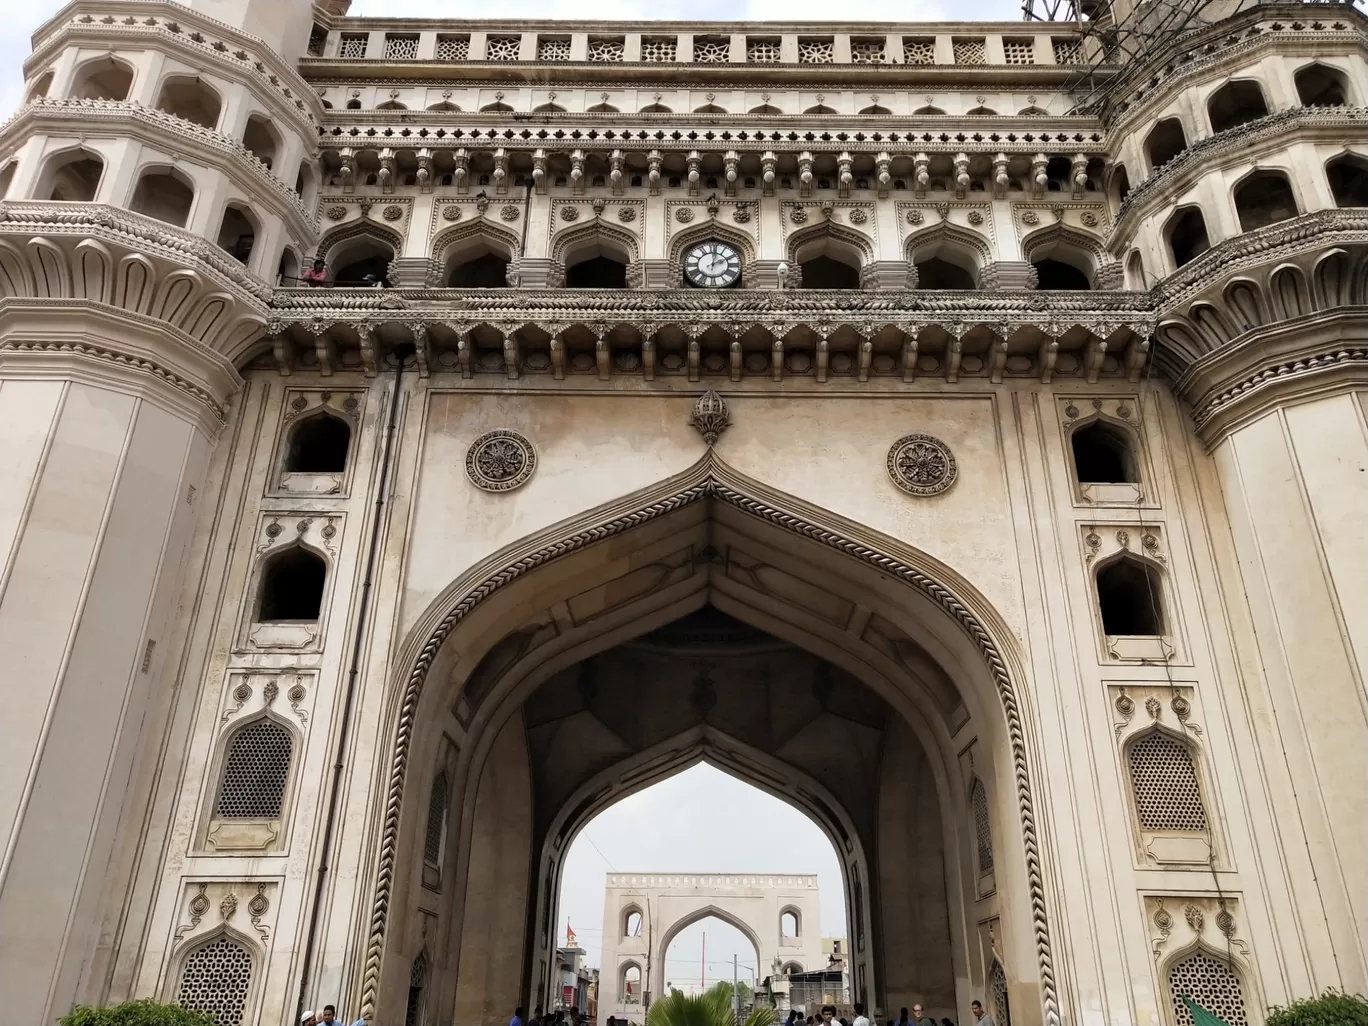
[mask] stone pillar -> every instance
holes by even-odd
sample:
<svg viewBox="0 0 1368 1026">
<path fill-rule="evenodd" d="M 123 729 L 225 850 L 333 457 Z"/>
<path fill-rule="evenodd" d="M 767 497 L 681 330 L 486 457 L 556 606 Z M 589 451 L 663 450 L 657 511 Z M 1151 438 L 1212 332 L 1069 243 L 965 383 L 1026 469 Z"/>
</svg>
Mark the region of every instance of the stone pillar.
<svg viewBox="0 0 1368 1026">
<path fill-rule="evenodd" d="M 156 759 L 161 741 L 154 706 L 164 670 L 174 673 L 172 626 L 196 501 L 227 397 L 239 382 L 232 367 L 215 354 L 140 318 L 97 307 L 59 311 L 15 304 L 0 314 L 0 670 L 0 989 L 8 1016 L 25 1023 L 50 1023 L 101 984 L 81 979 L 95 958 L 106 902 L 122 900 L 128 869 L 127 849 L 139 840 L 146 797 L 136 784 L 138 759 Z"/>
</svg>

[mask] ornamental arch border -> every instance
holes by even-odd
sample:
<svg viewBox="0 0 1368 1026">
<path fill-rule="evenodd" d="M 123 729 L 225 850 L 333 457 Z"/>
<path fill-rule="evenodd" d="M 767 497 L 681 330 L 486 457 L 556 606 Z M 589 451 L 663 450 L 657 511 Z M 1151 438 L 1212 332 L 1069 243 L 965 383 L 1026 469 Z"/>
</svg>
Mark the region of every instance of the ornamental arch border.
<svg viewBox="0 0 1368 1026">
<path fill-rule="evenodd" d="M 666 257 L 672 265 L 682 267 L 686 250 L 691 246 L 714 238 L 735 247 L 741 255 L 742 266 L 757 259 L 756 243 L 753 235 L 741 228 L 724 224 L 715 220 L 710 220 L 698 224 L 690 225 L 676 233 L 670 240 Z"/>
<path fill-rule="evenodd" d="M 1013 679 L 1024 672 L 1008 626 L 967 581 L 930 558 L 795 497 L 782 494 L 735 471 L 709 450 L 692 468 L 614 504 L 548 528 L 484 559 L 441 593 L 411 629 L 395 661 L 403 674 L 395 679 L 393 742 L 384 774 L 383 817 L 379 824 L 369 925 L 361 967 L 360 1015 L 375 1015 L 399 858 L 400 822 L 420 694 L 444 644 L 459 624 L 497 593 L 542 566 L 701 501 L 716 501 L 850 558 L 917 591 L 956 623 L 976 650 L 997 691 L 1003 713 L 1014 778 L 1033 939 L 1045 1026 L 1062 1026 L 1045 881 L 1027 748 L 1026 725 Z M 899 554 L 872 547 L 875 541 Z"/>
</svg>

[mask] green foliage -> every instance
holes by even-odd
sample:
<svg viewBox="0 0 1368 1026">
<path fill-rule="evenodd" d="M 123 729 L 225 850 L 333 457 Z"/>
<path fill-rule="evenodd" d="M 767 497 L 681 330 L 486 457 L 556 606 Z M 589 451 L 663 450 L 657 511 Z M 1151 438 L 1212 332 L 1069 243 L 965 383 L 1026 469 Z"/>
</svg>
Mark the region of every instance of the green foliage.
<svg viewBox="0 0 1368 1026">
<path fill-rule="evenodd" d="M 216 1026 L 214 1019 L 207 1014 L 188 1010 L 177 1005 L 163 1004 L 149 1000 L 127 1002 L 103 1008 L 78 1006 L 68 1015 L 59 1019 L 59 1026 Z"/>
<path fill-rule="evenodd" d="M 737 1020 L 732 1007 L 732 988 L 730 983 L 723 983 L 698 996 L 688 996 L 676 991 L 652 1004 L 647 1015 L 647 1026 L 775 1026 L 777 1019 L 773 1008 L 763 1005 L 754 1009 L 742 1020 Z"/>
<path fill-rule="evenodd" d="M 1276 1006 L 1270 1009 L 1265 1026 L 1368 1026 L 1368 1001 L 1361 995 L 1350 995 L 1330 989 L 1318 998 L 1306 999 L 1294 1002 L 1288 1006 Z"/>
</svg>

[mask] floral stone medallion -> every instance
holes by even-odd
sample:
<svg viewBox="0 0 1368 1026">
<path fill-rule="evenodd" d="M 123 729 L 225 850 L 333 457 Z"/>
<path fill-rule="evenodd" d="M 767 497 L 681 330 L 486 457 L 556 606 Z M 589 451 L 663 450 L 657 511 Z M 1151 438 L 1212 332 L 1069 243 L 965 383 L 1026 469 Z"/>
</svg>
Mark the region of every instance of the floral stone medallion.
<svg viewBox="0 0 1368 1026">
<path fill-rule="evenodd" d="M 937 438 L 923 434 L 909 434 L 896 441 L 889 450 L 886 463 L 889 476 L 898 487 L 909 493 L 922 496 L 931 496 L 947 491 L 955 482 L 958 472 L 956 460 L 948 447 Z"/>
<path fill-rule="evenodd" d="M 483 434 L 471 444 L 466 457 L 466 473 L 476 487 L 491 492 L 509 491 L 522 485 L 532 474 L 536 465 L 536 453 L 530 441 L 517 432 L 499 429 Z"/>
</svg>

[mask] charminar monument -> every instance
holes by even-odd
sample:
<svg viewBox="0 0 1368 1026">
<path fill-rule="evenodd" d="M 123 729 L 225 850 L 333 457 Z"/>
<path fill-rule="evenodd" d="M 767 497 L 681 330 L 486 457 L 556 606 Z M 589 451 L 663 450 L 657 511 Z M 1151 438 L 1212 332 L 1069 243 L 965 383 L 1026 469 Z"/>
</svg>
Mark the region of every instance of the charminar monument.
<svg viewBox="0 0 1368 1026">
<path fill-rule="evenodd" d="M 1034 0 L 1025 20 L 1005 23 L 613 23 L 351 19 L 346 0 L 74 0 L 34 34 L 22 105 L 0 129 L 0 997 L 7 1023 L 48 1025 L 74 1005 L 149 996 L 212 1012 L 220 1026 L 284 1026 L 325 1003 L 380 1026 L 494 1026 L 549 995 L 562 861 L 581 826 L 616 800 L 703 759 L 803 809 L 832 841 L 843 869 L 851 997 L 885 1017 L 917 1002 L 962 1024 L 979 997 L 1001 1026 L 1187 1026 L 1186 992 L 1233 1026 L 1261 1024 L 1268 1007 L 1332 987 L 1368 991 L 1368 533 L 1368 19 L 1347 3 Z"/>
</svg>

